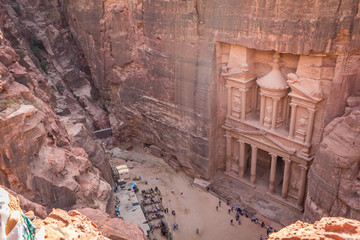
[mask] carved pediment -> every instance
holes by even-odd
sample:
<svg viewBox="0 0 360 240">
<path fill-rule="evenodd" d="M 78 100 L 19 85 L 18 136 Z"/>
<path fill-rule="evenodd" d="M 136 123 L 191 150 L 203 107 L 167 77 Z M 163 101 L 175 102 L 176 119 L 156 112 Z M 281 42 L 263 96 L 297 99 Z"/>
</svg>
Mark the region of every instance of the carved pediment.
<svg viewBox="0 0 360 240">
<path fill-rule="evenodd" d="M 279 149 L 290 154 L 294 154 L 296 151 L 296 149 L 294 148 L 288 147 L 283 144 L 272 137 L 265 131 L 264 130 L 246 131 L 238 129 L 232 129 L 238 133 L 248 137 L 251 136 L 251 137 L 256 139 L 257 141 L 269 146 L 278 148 Z"/>
<path fill-rule="evenodd" d="M 311 91 L 302 86 L 297 75 L 293 73 L 289 73 L 291 74 L 288 74 L 288 80 L 287 82 L 290 87 L 292 91 L 289 95 L 293 97 L 295 97 L 303 99 L 310 101 L 314 103 L 320 102 L 323 98 L 323 94 L 321 90 L 317 88 L 317 89 Z"/>
</svg>

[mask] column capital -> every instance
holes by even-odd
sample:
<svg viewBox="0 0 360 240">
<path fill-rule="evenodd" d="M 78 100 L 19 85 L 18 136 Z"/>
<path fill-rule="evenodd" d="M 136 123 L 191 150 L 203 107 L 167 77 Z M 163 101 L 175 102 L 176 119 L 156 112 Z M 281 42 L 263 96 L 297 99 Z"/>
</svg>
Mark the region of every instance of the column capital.
<svg viewBox="0 0 360 240">
<path fill-rule="evenodd" d="M 237 140 L 235 141 L 237 141 L 241 144 L 244 144 L 245 142 L 239 139 Z"/>
<path fill-rule="evenodd" d="M 316 109 L 317 108 L 307 108 L 307 110 L 311 113 L 315 113 Z"/>
<path fill-rule="evenodd" d="M 269 153 L 270 156 L 275 158 L 276 157 L 279 155 L 273 153 Z"/>
<path fill-rule="evenodd" d="M 229 134 L 225 134 L 224 137 L 229 138 L 233 137 Z"/>
<path fill-rule="evenodd" d="M 287 158 L 284 158 L 283 156 L 283 160 L 285 164 L 290 164 L 291 162 L 291 160 Z"/>
<path fill-rule="evenodd" d="M 292 107 L 296 108 L 298 105 L 295 103 L 291 102 L 290 105 Z"/>
<path fill-rule="evenodd" d="M 227 84 L 224 86 L 228 89 L 232 88 L 232 86 L 228 84 Z"/>
<path fill-rule="evenodd" d="M 279 101 L 280 99 L 280 97 L 272 97 L 273 101 Z"/>
<path fill-rule="evenodd" d="M 257 146 L 253 145 L 251 145 L 251 148 L 255 150 L 259 149 L 258 148 Z"/>
<path fill-rule="evenodd" d="M 310 168 L 308 166 L 303 164 L 299 164 L 299 166 L 301 169 L 302 170 L 307 170 Z"/>
</svg>

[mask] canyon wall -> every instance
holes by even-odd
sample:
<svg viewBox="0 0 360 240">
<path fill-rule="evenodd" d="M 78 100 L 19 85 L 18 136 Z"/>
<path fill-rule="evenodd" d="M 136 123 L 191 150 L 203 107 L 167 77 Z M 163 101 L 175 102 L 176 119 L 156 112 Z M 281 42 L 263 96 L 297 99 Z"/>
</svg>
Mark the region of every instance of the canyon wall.
<svg viewBox="0 0 360 240">
<path fill-rule="evenodd" d="M 83 51 L 89 65 L 95 86 L 105 101 L 107 107 L 112 114 L 110 118 L 114 132 L 121 136 L 120 140 L 135 138 L 146 144 L 154 144 L 163 150 L 165 159 L 177 160 L 189 174 L 210 178 L 219 169 L 225 169 L 224 136 L 219 127 L 224 123 L 223 110 L 219 99 L 221 94 L 219 76 L 222 61 L 219 57 L 222 43 L 237 45 L 259 50 L 335 59 L 334 72 L 329 80 L 319 82 L 327 86 L 329 92 L 326 101 L 326 111 L 321 121 L 325 124 L 343 113 L 345 106 L 345 99 L 353 92 L 359 89 L 357 68 L 359 56 L 360 28 L 358 11 L 359 1 L 280 1 L 270 0 L 247 1 L 227 0 L 223 1 L 209 0 L 142 0 L 117 1 L 107 0 L 90 2 L 83 0 L 63 1 L 69 26 L 79 46 Z"/>
<path fill-rule="evenodd" d="M 106 113 L 96 102 L 98 94 L 92 89 L 89 72 L 86 68 L 86 61 L 72 40 L 71 33 L 65 27 L 59 6 L 56 1 L 19 1 L 0 1 L 0 19 L 2 23 L 0 29 L 0 183 L 29 200 L 46 207 L 48 211 L 55 207 L 67 208 L 88 206 L 105 211 L 110 200 L 110 184 L 113 184 L 110 165 L 103 149 L 93 136 L 93 130 L 109 127 L 109 121 Z"/>
<path fill-rule="evenodd" d="M 324 137 L 316 154 L 315 159 L 309 171 L 308 186 L 308 192 L 305 204 L 304 220 L 312 222 L 325 216 L 339 216 L 356 219 L 360 219 L 360 140 L 359 136 L 360 130 L 360 93 L 348 99 L 349 106 L 345 114 L 341 117 L 335 119 L 328 125 L 324 131 Z"/>
</svg>

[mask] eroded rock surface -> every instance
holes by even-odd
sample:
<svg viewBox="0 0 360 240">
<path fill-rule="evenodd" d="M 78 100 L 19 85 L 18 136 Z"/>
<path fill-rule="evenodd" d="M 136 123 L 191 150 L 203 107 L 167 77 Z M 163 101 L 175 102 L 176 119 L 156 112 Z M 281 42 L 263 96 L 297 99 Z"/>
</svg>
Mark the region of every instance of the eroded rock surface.
<svg viewBox="0 0 360 240">
<path fill-rule="evenodd" d="M 131 223 L 118 218 L 112 218 L 107 214 L 99 210 L 90 208 L 86 208 L 82 209 L 77 209 L 80 213 L 86 216 L 97 225 L 98 229 L 102 232 L 103 235 L 111 239 L 116 240 L 143 240 L 147 239 L 145 235 L 137 224 Z"/>
<path fill-rule="evenodd" d="M 91 85 L 81 62 L 81 56 L 67 31 L 62 28 L 61 17 L 57 11 L 50 14 L 40 7 L 41 2 L 23 1 L 2 1 L 0 5 L 0 19 L 3 23 L 0 28 L 0 78 L 1 82 L 0 101 L 0 183 L 11 189 L 30 201 L 44 206 L 49 210 L 54 207 L 59 207 L 67 209 L 84 206 L 98 208 L 105 211 L 110 195 L 110 185 L 101 177 L 105 175 L 111 184 L 110 166 L 101 147 L 93 139 L 91 130 L 108 126 L 107 116 L 101 108 L 94 104 Z M 81 123 L 88 130 L 82 133 L 82 141 L 95 145 L 93 150 L 86 146 L 85 150 L 72 139 L 73 135 L 69 129 L 65 128 L 56 113 L 65 118 L 72 124 Z M 39 215 L 43 215 L 40 209 L 36 210 L 36 206 L 28 206 Z M 45 6 L 49 8 L 58 4 L 54 2 Z"/>
<path fill-rule="evenodd" d="M 54 209 L 45 220 L 37 219 L 33 222 L 38 228 L 45 227 L 45 239 L 90 239 L 102 240 L 106 240 L 110 239 L 104 236 L 103 236 L 96 226 L 90 219 L 76 211 L 72 211 L 68 214 L 66 211 L 59 209 Z"/>
<path fill-rule="evenodd" d="M 332 239 L 342 240 L 351 239 L 360 239 L 360 222 L 356 220 L 349 219 L 343 218 L 338 218 L 326 217 L 318 221 L 313 224 L 310 224 L 299 221 L 284 228 L 278 232 L 270 234 L 269 240 L 309 240 Z"/>
<path fill-rule="evenodd" d="M 308 221 L 313 221 L 325 216 L 341 216 L 356 219 L 360 219 L 360 140 L 359 136 L 360 126 L 360 109 L 355 102 L 353 97 L 350 98 L 353 108 L 349 108 L 346 114 L 339 118 L 334 119 L 326 128 L 324 132 L 324 136 L 309 172 L 308 185 L 308 192 L 305 206 L 304 219 Z"/>
<path fill-rule="evenodd" d="M 332 84 L 325 120 L 326 123 L 343 112 L 345 106 L 343 101 L 354 89 L 356 76 L 343 75 L 356 71 L 357 67 L 350 66 L 356 62 L 359 45 L 359 17 L 355 10 L 359 6 L 359 1 L 296 2 L 292 1 L 244 1 L 232 0 L 218 1 L 214 0 L 134 1 L 115 1 L 109 0 L 88 2 L 84 0 L 71 1 L 65 6 L 68 22 L 74 37 L 83 51 L 94 80 L 94 85 L 99 91 L 106 103 L 107 108 L 123 126 L 112 125 L 114 131 L 121 131 L 120 140 L 135 138 L 149 145 L 155 145 L 163 151 L 169 153 L 171 161 L 177 161 L 190 174 L 210 178 L 217 170 L 224 168 L 224 153 L 220 146 L 224 140 L 222 132 L 218 130 L 222 123 L 220 113 L 222 109 L 218 106 L 220 93 L 219 69 L 225 61 L 218 56 L 221 43 L 243 46 L 251 49 L 303 55 L 326 56 L 339 56 L 336 71 L 340 73 L 331 77 L 330 81 L 324 81 L 324 85 Z M 343 91 L 337 91 L 340 87 Z"/>
</svg>

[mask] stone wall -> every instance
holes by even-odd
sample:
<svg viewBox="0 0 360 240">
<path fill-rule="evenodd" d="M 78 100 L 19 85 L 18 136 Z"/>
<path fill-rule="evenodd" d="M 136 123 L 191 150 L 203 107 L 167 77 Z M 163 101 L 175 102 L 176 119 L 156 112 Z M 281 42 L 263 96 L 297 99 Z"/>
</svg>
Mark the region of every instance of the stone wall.
<svg viewBox="0 0 360 240">
<path fill-rule="evenodd" d="M 99 1 L 72 0 L 65 1 L 69 26 L 79 46 L 83 50 L 93 76 L 94 84 L 107 101 L 106 105 L 121 126 L 112 125 L 124 136 L 138 139 L 148 144 L 154 144 L 177 159 L 189 173 L 208 178 L 225 165 L 216 161 L 222 156 L 223 133 L 218 131 L 222 121 L 218 104 L 220 96 L 218 54 L 220 42 L 265 51 L 274 51 L 299 55 L 326 56 L 337 56 L 336 71 L 330 82 L 330 95 L 324 116 L 325 123 L 342 114 L 344 107 L 343 101 L 359 86 L 355 84 L 358 77 L 355 68 L 359 44 L 359 17 L 357 13 L 359 1 L 328 1 L 324 2 L 259 0 L 261 1 L 215 0 L 184 0 L 162 1 L 155 0 L 131 1 L 117 1 L 107 0 Z"/>
</svg>

